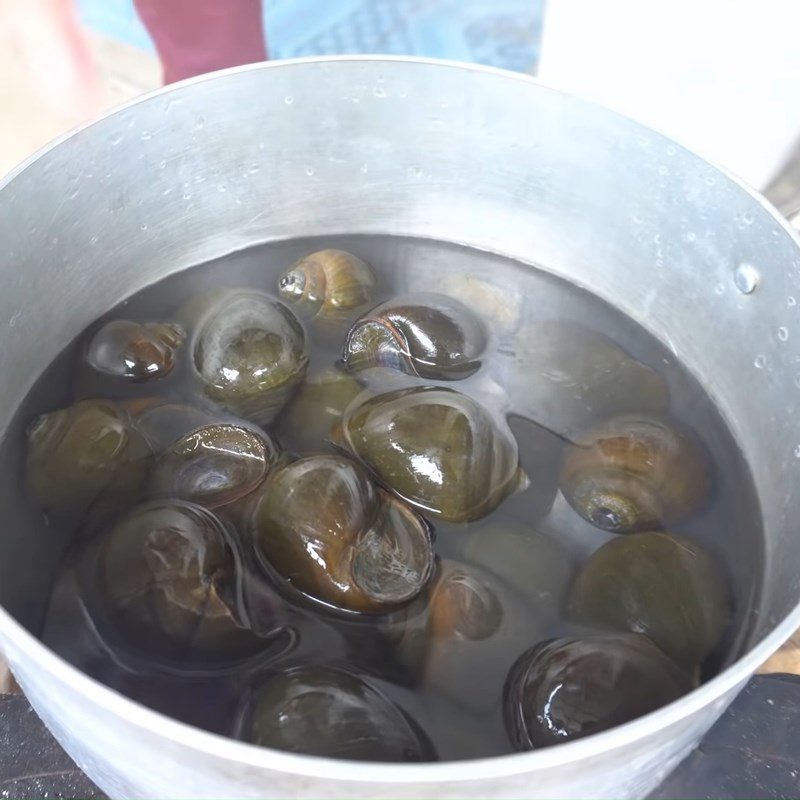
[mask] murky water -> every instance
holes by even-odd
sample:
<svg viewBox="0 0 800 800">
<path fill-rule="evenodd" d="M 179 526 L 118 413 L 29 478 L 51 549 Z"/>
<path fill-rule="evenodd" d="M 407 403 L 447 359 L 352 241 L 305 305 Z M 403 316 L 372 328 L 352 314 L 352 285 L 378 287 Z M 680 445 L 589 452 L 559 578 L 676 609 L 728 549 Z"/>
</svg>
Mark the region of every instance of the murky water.
<svg viewBox="0 0 800 800">
<path fill-rule="evenodd" d="M 217 287 L 253 287 L 274 293 L 278 275 L 298 257 L 325 246 L 352 251 L 374 266 L 381 281 L 376 303 L 406 291 L 437 291 L 457 297 L 484 317 L 491 339 L 482 368 L 473 376 L 450 386 L 473 396 L 499 416 L 505 416 L 519 445 L 521 465 L 530 478 L 529 487 L 511 496 L 488 517 L 465 525 L 434 523 L 436 554 L 444 561 L 462 561 L 491 573 L 503 606 L 503 621 L 491 637 L 446 655 L 422 679 L 397 648 L 404 626 L 403 614 L 376 618 L 341 617 L 303 604 L 285 604 L 285 628 L 256 657 L 222 670 L 184 669 L 120 651 L 114 639 L 91 623 L 82 600 L 86 590 L 74 566 L 76 529 L 53 532 L 53 543 L 65 550 L 39 634 L 45 643 L 92 676 L 145 704 L 177 718 L 216 732 L 234 735 L 248 692 L 268 672 L 286 664 L 344 662 L 367 675 L 428 734 L 441 760 L 495 755 L 512 751 L 503 723 L 501 701 L 504 678 L 518 654 L 539 641 L 575 630 L 565 617 L 564 604 L 572 575 L 596 548 L 612 537 L 583 521 L 556 491 L 563 448 L 599 409 L 580 385 L 566 385 L 557 368 L 542 376 L 536 354 L 544 322 L 555 320 L 579 325 L 603 335 L 662 376 L 669 389 L 669 415 L 691 426 L 711 453 L 714 465 L 713 496 L 701 512 L 671 529 L 700 543 L 722 567 L 735 601 L 726 637 L 702 668 L 706 677 L 733 658 L 746 640 L 761 573 L 761 525 L 748 469 L 725 424 L 696 381 L 667 350 L 632 321 L 589 294 L 547 274 L 489 254 L 432 241 L 360 236 L 272 243 L 176 274 L 138 293 L 100 319 L 170 320 L 190 295 Z M 39 414 L 87 397 L 126 398 L 159 395 L 197 403 L 186 359 L 165 379 L 151 384 L 131 384 L 93 373 L 84 363 L 84 350 L 94 327 L 78 341 L 71 343 L 38 383 L 16 419 L 18 433 Z M 306 324 L 310 344 L 310 377 L 339 360 L 344 329 L 322 330 Z M 501 546 L 508 534 L 530 536 L 535 557 L 523 562 Z M 297 444 L 278 419 L 272 431 L 289 451 Z M 369 377 L 374 389 L 386 376 Z"/>
</svg>

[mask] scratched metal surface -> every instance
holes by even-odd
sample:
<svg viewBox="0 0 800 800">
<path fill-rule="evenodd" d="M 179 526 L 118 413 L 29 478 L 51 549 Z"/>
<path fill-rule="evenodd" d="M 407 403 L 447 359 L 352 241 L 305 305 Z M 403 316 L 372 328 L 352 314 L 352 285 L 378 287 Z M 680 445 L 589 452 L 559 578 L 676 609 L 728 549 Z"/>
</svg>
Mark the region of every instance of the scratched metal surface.
<svg viewBox="0 0 800 800">
<path fill-rule="evenodd" d="M 525 72 L 534 71 L 537 62 L 544 0 L 264 0 L 265 27 L 271 58 L 284 58 L 312 55 L 374 53 L 436 57 L 475 62 Z M 143 49 L 153 49 L 148 35 L 136 16 L 131 0 L 77 0 L 85 24 L 109 37 Z"/>
</svg>

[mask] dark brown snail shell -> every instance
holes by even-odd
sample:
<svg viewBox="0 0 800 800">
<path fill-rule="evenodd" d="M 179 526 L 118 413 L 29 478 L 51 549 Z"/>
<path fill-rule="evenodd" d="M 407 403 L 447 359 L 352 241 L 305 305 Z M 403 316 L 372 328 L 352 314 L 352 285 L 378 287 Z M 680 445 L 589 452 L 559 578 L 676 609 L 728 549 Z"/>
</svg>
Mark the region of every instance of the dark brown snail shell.
<svg viewBox="0 0 800 800">
<path fill-rule="evenodd" d="M 125 320 L 114 320 L 104 325 L 92 338 L 87 348 L 86 359 L 94 369 L 105 374 L 137 382 L 158 379 L 170 373 L 174 367 L 178 349 L 182 346 L 186 334 L 181 326 L 169 323 L 142 323 Z"/>
<path fill-rule="evenodd" d="M 96 615 L 101 628 L 106 621 L 124 638 L 125 643 L 140 651 L 185 663 L 233 661 L 262 650 L 266 641 L 254 633 L 244 606 L 240 563 L 228 529 L 212 512 L 198 505 L 175 499 L 159 499 L 135 506 L 99 537 L 93 551 L 90 593 L 99 597 L 90 599 L 89 607 Z"/>
<path fill-rule="evenodd" d="M 257 745 L 308 755 L 363 761 L 414 762 L 434 760 L 435 753 L 425 734 L 406 714 L 365 678 L 347 668 L 324 665 L 308 665 L 288 668 L 272 676 L 254 692 L 247 714 L 246 738 Z"/>
<path fill-rule="evenodd" d="M 632 720 L 677 699 L 693 687 L 688 676 L 645 636 L 634 634 L 611 634 L 604 636 L 592 636 L 549 640 L 530 649 L 521 656 L 510 671 L 504 694 L 504 708 L 507 731 L 514 748 L 521 751 L 541 748 L 600 732 Z"/>
<path fill-rule="evenodd" d="M 341 443 L 373 471 L 380 481 L 404 500 L 430 516 L 453 522 L 463 522 L 477 519 L 489 513 L 509 494 L 523 485 L 526 479 L 519 469 L 517 444 L 507 427 L 471 398 L 455 391 L 430 387 L 414 387 L 370 397 L 347 410 L 341 425 Z"/>
<path fill-rule="evenodd" d="M 455 299 L 432 293 L 415 293 L 398 297 L 377 307 L 355 323 L 348 334 L 344 345 L 342 360 L 347 369 L 356 370 L 378 366 L 393 368 L 418 377 L 442 380 L 456 380 L 468 377 L 479 369 L 481 356 L 487 347 L 487 334 L 484 324 L 471 310 Z"/>
</svg>

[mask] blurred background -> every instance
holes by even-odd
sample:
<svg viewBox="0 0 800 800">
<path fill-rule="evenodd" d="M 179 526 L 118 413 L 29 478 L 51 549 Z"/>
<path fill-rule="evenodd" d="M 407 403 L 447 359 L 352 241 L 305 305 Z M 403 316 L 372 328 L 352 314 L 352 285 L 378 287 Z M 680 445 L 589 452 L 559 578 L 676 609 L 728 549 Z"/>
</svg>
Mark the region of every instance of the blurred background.
<svg viewBox="0 0 800 800">
<path fill-rule="evenodd" d="M 800 49 L 796 45 L 800 5 L 784 0 L 531 0 L 0 0 L 0 175 L 56 135 L 118 103 L 168 82 L 226 66 L 298 56 L 356 53 L 414 55 L 474 62 L 536 75 L 545 82 L 619 110 L 667 134 L 763 190 L 789 217 L 800 209 Z"/>
<path fill-rule="evenodd" d="M 83 119 L 162 84 L 162 69 L 152 37 L 131 0 L 0 0 L 0 175 L 47 141 Z M 534 72 L 537 63 L 544 0 L 272 0 L 236 2 L 215 0 L 220 13 L 252 16 L 258 6 L 270 58 L 352 53 L 384 53 L 420 55 L 476 62 L 525 72 Z M 59 37 L 61 33 L 84 39 L 92 65 L 80 65 L 77 75 L 70 77 L 75 50 L 57 56 L 58 45 L 68 48 Z M 142 18 L 159 6 L 193 5 L 191 0 L 153 0 L 139 3 Z M 206 1 L 194 3 L 195 7 L 214 5 Z M 234 52 L 222 53 L 236 60 Z M 94 66 L 94 76 L 85 68 Z"/>
</svg>

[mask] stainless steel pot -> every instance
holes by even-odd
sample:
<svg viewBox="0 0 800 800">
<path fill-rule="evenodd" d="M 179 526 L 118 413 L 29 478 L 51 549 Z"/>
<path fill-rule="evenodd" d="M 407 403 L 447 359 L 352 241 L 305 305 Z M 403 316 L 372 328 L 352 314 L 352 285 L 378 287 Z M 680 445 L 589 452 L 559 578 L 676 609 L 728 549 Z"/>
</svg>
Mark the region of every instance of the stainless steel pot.
<svg viewBox="0 0 800 800">
<path fill-rule="evenodd" d="M 0 430 L 4 430 L 32 383 L 62 347 L 99 314 L 133 292 L 177 270 L 259 242 L 302 234 L 393 233 L 461 242 L 545 267 L 612 302 L 671 347 L 702 381 L 726 418 L 752 469 L 765 527 L 766 566 L 756 627 L 748 653 L 704 686 L 670 706 L 609 732 L 539 752 L 469 762 L 392 766 L 333 761 L 270 751 L 214 736 L 160 716 L 89 679 L 41 645 L 26 629 L 37 621 L 61 549 L 25 521 L 16 464 L 6 464 L 0 498 L 4 521 L 0 549 L 0 645 L 30 701 L 77 763 L 112 797 L 636 797 L 646 794 L 692 749 L 760 662 L 800 624 L 800 457 L 800 305 L 800 247 L 789 227 L 757 194 L 662 136 L 596 106 L 545 88 L 527 77 L 471 66 L 403 59 L 349 58 L 284 62 L 230 71 L 167 89 L 129 105 L 46 148 L 0 185 Z"/>
</svg>

